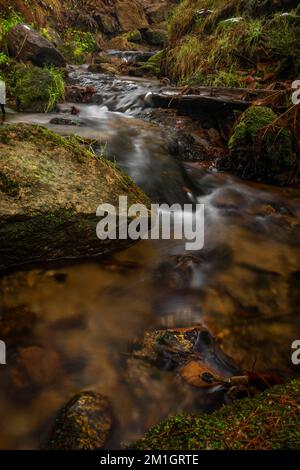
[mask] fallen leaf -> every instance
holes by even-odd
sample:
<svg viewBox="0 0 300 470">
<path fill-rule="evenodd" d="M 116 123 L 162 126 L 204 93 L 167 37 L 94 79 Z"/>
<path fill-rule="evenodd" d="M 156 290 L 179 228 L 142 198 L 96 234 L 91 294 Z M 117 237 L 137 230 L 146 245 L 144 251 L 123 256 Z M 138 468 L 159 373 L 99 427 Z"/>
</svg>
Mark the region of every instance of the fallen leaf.
<svg viewBox="0 0 300 470">
<path fill-rule="evenodd" d="M 188 383 L 193 386 L 201 388 L 205 388 L 210 387 L 216 385 L 220 380 L 217 375 L 217 374 L 214 370 L 210 369 L 205 365 L 198 361 L 191 361 L 183 366 L 180 370 L 180 373 L 183 379 Z"/>
</svg>

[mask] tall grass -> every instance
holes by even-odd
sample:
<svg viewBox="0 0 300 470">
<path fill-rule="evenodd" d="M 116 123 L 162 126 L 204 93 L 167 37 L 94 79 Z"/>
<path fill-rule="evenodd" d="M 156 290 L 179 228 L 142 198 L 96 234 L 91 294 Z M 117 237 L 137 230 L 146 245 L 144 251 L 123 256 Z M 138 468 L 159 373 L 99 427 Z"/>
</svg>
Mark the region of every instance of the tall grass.
<svg viewBox="0 0 300 470">
<path fill-rule="evenodd" d="M 64 100 L 65 96 L 65 86 L 63 77 L 61 71 L 52 66 L 47 66 L 49 67 L 45 67 L 49 74 L 52 79 L 53 85 L 49 87 L 48 94 L 48 102 L 46 106 L 46 112 L 51 111 L 57 103 Z"/>
<path fill-rule="evenodd" d="M 183 0 L 173 14 L 170 24 L 170 44 L 162 63 L 162 73 L 181 83 L 196 83 L 196 79 L 201 84 L 214 84 L 219 83 L 226 86 L 242 86 L 243 77 L 254 74 L 257 85 L 264 83 L 265 77 L 270 76 L 295 79 L 300 71 L 300 50 L 299 46 L 300 28 L 300 18 L 295 10 L 286 15 L 278 14 L 271 0 L 260 1 L 256 0 Z M 206 8 L 212 9 L 213 13 L 204 16 L 200 11 Z"/>
</svg>

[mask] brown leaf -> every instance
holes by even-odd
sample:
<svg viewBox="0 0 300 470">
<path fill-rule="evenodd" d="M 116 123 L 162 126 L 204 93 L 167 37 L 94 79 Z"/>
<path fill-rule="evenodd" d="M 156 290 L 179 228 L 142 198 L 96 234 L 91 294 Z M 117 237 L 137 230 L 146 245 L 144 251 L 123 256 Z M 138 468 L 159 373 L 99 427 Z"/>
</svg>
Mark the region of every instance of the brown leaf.
<svg viewBox="0 0 300 470">
<path fill-rule="evenodd" d="M 205 388 L 213 386 L 220 380 L 217 375 L 217 374 L 214 370 L 210 369 L 205 365 L 198 361 L 191 361 L 183 366 L 180 370 L 180 373 L 183 379 L 188 383 L 193 386 L 201 388 Z"/>
</svg>

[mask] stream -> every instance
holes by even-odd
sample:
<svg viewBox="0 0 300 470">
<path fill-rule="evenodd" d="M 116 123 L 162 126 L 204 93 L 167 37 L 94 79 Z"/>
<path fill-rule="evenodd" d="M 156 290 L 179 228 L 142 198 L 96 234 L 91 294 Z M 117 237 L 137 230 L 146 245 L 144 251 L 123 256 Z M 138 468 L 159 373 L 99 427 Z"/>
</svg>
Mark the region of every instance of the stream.
<svg viewBox="0 0 300 470">
<path fill-rule="evenodd" d="M 162 86 L 158 82 L 126 78 L 116 78 L 88 72 L 84 66 L 70 72 L 71 83 L 95 87 L 97 91 L 93 104 L 75 104 L 80 112 L 70 123 L 53 124 L 53 119 L 64 117 L 62 113 L 38 114 L 9 112 L 6 120 L 11 123 L 25 122 L 44 125 L 63 135 L 76 134 L 96 141 L 96 148 L 121 167 L 154 201 L 181 204 L 198 201 L 205 204 L 205 246 L 200 252 L 185 252 L 185 241 L 143 240 L 123 251 L 105 258 L 50 266 L 41 266 L 4 275 L 0 280 L 1 306 L 12 311 L 26 311 L 33 315 L 31 331 L 9 349 L 8 358 L 12 366 L 3 373 L 0 385 L 1 410 L 0 449 L 26 449 L 37 448 L 43 445 L 58 409 L 79 391 L 89 389 L 99 391 L 111 399 L 116 422 L 108 448 L 117 448 L 140 437 L 149 427 L 178 412 L 199 412 L 213 409 L 221 403 L 214 394 L 184 385 L 178 387 L 174 374 L 168 371 L 146 372 L 128 361 L 134 340 L 142 340 L 146 330 L 155 328 L 186 327 L 202 324 L 221 339 L 223 349 L 245 371 L 274 371 L 286 380 L 298 374 L 291 362 L 291 343 L 300 336 L 300 267 L 300 190 L 242 181 L 229 174 L 204 169 L 198 164 L 182 162 L 178 157 L 180 149 L 175 133 L 148 120 L 149 109 L 146 95 Z"/>
</svg>

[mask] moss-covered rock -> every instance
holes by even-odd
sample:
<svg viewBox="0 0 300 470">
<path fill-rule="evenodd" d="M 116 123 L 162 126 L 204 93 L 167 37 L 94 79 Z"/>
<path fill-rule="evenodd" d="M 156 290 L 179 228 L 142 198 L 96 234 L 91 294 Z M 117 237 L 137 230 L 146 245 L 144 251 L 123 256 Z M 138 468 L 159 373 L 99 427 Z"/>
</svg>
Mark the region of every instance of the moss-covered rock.
<svg viewBox="0 0 300 470">
<path fill-rule="evenodd" d="M 232 167 L 241 176 L 263 180 L 274 180 L 284 172 L 294 170 L 297 160 L 292 147 L 292 136 L 290 131 L 286 128 L 279 127 L 275 121 L 277 116 L 271 109 L 261 106 L 258 107 L 254 106 L 245 111 L 235 126 L 231 137 L 228 144 L 232 161 Z"/>
<path fill-rule="evenodd" d="M 141 42 L 142 40 L 142 36 L 140 31 L 139 30 L 135 30 L 128 33 L 127 34 L 127 40 L 130 42 Z"/>
<path fill-rule="evenodd" d="M 30 65 L 18 65 L 11 71 L 10 78 L 10 94 L 15 98 L 18 109 L 22 111 L 31 111 L 40 112 L 49 111 L 60 101 L 64 98 L 64 82 L 61 72 L 53 68 L 41 68 Z"/>
<path fill-rule="evenodd" d="M 141 68 L 145 73 L 146 75 L 147 73 L 150 75 L 159 76 L 160 72 L 161 64 L 163 56 L 163 51 L 159 51 L 146 62 L 141 66 Z"/>
<path fill-rule="evenodd" d="M 96 227 L 99 220 L 96 216 L 96 209 L 102 202 L 117 205 L 119 195 L 127 195 L 129 204 L 140 202 L 149 205 L 148 199 L 130 179 L 107 161 L 84 149 L 75 138 L 65 139 L 40 126 L 18 125 L 2 127 L 0 131 L 0 224 L 1 254 L 0 270 L 30 262 L 92 256 L 105 253 L 123 246 L 129 241 L 110 240 L 100 241 L 96 235 Z"/>
<path fill-rule="evenodd" d="M 181 415 L 173 417 L 157 426 L 148 432 L 142 440 L 130 447 L 134 449 L 151 450 L 203 450 L 207 449 L 224 450 L 252 450 L 287 449 L 300 449 L 300 380 L 295 380 L 288 384 L 275 387 L 251 399 L 244 399 L 231 406 L 225 406 L 219 410 L 209 415 L 194 416 L 190 415 Z"/>
<path fill-rule="evenodd" d="M 109 401 L 107 398 L 98 393 L 92 392 L 83 392 L 72 399 L 58 414 L 47 448 L 51 450 L 95 450 L 103 448 L 112 426 L 112 414 Z"/>
</svg>

